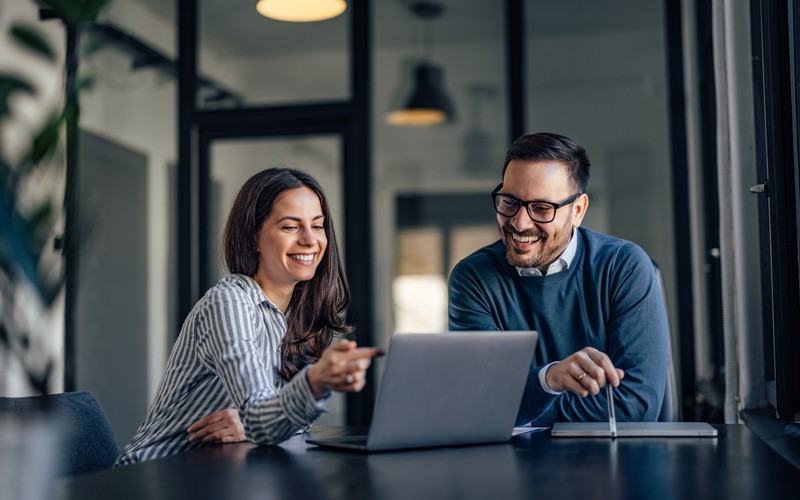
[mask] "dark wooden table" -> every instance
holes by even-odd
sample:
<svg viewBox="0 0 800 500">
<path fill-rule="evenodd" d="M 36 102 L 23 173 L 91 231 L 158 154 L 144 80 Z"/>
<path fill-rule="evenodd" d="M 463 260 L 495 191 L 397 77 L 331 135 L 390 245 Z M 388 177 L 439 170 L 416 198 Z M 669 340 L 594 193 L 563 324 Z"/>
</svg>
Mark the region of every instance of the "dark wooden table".
<svg viewBox="0 0 800 500">
<path fill-rule="evenodd" d="M 588 500 L 611 499 L 759 499 L 800 498 L 800 472 L 770 448 L 743 425 L 720 425 L 718 438 L 626 438 L 617 440 L 586 438 L 551 438 L 547 431 L 513 437 L 511 443 L 370 454 L 326 450 L 305 444 L 305 436 L 295 436 L 280 447 L 258 447 L 248 444 L 213 446 L 141 464 L 63 480 L 57 485 L 62 499 L 258 499 L 441 499 L 571 499 Z M 331 428 L 320 428 L 314 432 L 336 432 Z"/>
</svg>

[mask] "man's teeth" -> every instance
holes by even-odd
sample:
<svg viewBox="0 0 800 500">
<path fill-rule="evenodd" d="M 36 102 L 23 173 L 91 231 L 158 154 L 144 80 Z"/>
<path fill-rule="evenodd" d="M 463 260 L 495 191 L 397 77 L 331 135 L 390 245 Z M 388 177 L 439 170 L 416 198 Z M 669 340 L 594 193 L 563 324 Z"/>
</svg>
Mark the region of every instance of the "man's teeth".
<svg viewBox="0 0 800 500">
<path fill-rule="evenodd" d="M 291 258 L 304 262 L 309 262 L 313 261 L 315 255 L 311 254 L 293 254 L 295 255 L 290 255 Z"/>
<path fill-rule="evenodd" d="M 542 238 L 539 236 L 528 236 L 512 235 L 512 237 L 515 241 L 523 243 L 534 243 L 540 240 Z"/>
</svg>

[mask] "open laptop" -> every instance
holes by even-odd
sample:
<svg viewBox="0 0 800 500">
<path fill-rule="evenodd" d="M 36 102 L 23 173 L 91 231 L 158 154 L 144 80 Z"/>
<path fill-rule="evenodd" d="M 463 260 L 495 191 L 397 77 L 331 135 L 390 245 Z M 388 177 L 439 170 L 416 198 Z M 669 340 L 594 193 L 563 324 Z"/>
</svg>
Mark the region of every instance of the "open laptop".
<svg viewBox="0 0 800 500">
<path fill-rule="evenodd" d="M 366 435 L 335 437 L 308 437 L 306 442 L 323 446 L 372 451 L 498 442 L 510 439 L 529 372 L 538 335 L 536 331 L 495 331 L 491 332 L 397 333 L 391 339 L 385 368 L 375 406 L 371 425 Z"/>
<path fill-rule="evenodd" d="M 704 422 L 617 422 L 617 437 L 716 437 L 718 433 L 717 429 Z M 554 437 L 611 437 L 609 422 L 562 422 L 554 424 L 550 434 Z"/>
</svg>

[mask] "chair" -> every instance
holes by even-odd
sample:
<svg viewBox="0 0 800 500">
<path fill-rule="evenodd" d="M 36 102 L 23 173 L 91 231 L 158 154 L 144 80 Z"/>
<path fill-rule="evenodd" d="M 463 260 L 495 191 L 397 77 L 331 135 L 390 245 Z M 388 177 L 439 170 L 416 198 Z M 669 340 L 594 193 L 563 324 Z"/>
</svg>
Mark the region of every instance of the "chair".
<svg viewBox="0 0 800 500">
<path fill-rule="evenodd" d="M 661 410 L 657 420 L 660 422 L 676 422 L 681 420 L 680 414 L 679 397 L 678 397 L 674 363 L 672 353 L 671 338 L 668 344 L 668 367 L 666 388 Z M 653 264 L 666 311 L 667 306 L 666 293 L 662 272 L 658 264 L 653 261 Z"/>
<path fill-rule="evenodd" d="M 39 416 L 53 420 L 57 425 L 61 426 L 65 434 L 60 472 L 61 476 L 71 476 L 100 470 L 111 467 L 119 454 L 119 449 L 112 429 L 99 403 L 91 393 L 83 391 L 40 396 L 13 398 L 0 396 L 0 414 L 4 413 L 29 418 Z"/>
</svg>

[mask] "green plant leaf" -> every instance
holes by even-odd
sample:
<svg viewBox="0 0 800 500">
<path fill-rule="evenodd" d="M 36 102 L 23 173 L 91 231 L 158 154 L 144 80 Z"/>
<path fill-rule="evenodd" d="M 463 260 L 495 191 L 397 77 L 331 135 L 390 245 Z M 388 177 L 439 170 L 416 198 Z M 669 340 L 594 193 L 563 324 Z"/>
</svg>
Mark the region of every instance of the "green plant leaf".
<svg viewBox="0 0 800 500">
<path fill-rule="evenodd" d="M 105 38 L 87 30 L 86 35 L 82 38 L 81 49 L 81 55 L 84 57 L 89 57 L 108 46 L 108 42 Z"/>
<path fill-rule="evenodd" d="M 22 92 L 35 95 L 37 90 L 27 81 L 16 75 L 4 73 L 0 73 L 0 119 L 7 117 L 10 113 L 9 101 L 12 95 L 18 92 Z"/>
<path fill-rule="evenodd" d="M 42 254 L 43 248 L 48 239 L 53 217 L 53 208 L 51 203 L 45 202 L 36 208 L 27 218 L 27 226 L 25 229 L 25 235 L 32 253 L 37 256 Z"/>
<path fill-rule="evenodd" d="M 4 235 L 0 241 L 0 260 L 11 264 L 29 280 L 44 297 L 45 287 L 36 269 L 38 258 L 30 252 L 26 239 L 20 230 L 20 226 L 24 226 L 23 220 L 4 191 L 0 195 L 0 234 Z"/>
<path fill-rule="evenodd" d="M 8 348 L 9 343 L 7 330 L 4 325 L 3 326 L 1 322 L 0 325 L 0 345 L 4 348 Z"/>
<path fill-rule="evenodd" d="M 49 255 L 50 234 L 58 208 L 50 201 L 20 213 L 19 186 L 33 175 L 49 175 L 44 169 L 58 168 L 62 163 L 44 160 L 62 150 L 59 138 L 64 123 L 76 123 L 79 110 L 77 93 L 91 84 L 89 80 L 81 79 L 71 88 L 65 90 L 65 103 L 35 135 L 30 144 L 25 144 L 23 158 L 5 158 L 0 150 L 0 298 L 4 305 L 14 301 L 17 283 L 24 281 L 34 287 L 46 306 L 50 307 L 63 288 L 65 277 L 56 259 L 41 258 Z M 51 358 L 43 365 L 29 363 L 27 352 L 37 350 L 36 344 L 30 342 L 33 332 L 28 325 L 22 326 L 8 323 L 0 316 L 0 352 L 7 351 L 18 357 L 27 374 L 30 385 L 41 394 L 48 393 L 48 382 L 55 366 Z M 68 26 L 76 27 L 94 21 L 110 0 L 35 0 L 36 4 L 49 14 L 59 18 Z M 57 64 L 58 52 L 38 30 L 36 25 L 13 24 L 9 27 L 11 40 L 24 50 L 19 51 L 21 56 L 30 60 L 38 58 Z M 0 126 L 15 126 L 9 120 L 13 113 L 11 103 L 18 94 L 37 95 L 39 77 L 29 79 L 10 70 L 10 74 L 0 70 Z M 15 61 L 12 65 L 24 65 L 24 61 Z M 78 236 L 64 235 L 65 239 Z"/>
<path fill-rule="evenodd" d="M 43 3 L 51 7 L 64 22 L 71 25 L 78 25 L 94 21 L 99 13 L 110 0 L 43 0 Z"/>
<path fill-rule="evenodd" d="M 2 157 L 2 152 L 0 149 L 0 188 L 8 189 L 8 188 L 13 182 L 14 170 L 12 166 Z M 2 293 L 1 289 L 0 293 Z"/>
<path fill-rule="evenodd" d="M 52 360 L 48 360 L 44 368 L 38 370 L 28 370 L 27 373 L 30 385 L 41 394 L 48 394 L 49 381 L 53 368 L 53 364 Z"/>
<path fill-rule="evenodd" d="M 77 82 L 76 87 L 78 91 L 90 90 L 94 85 L 95 81 L 93 77 L 89 76 L 82 76 Z"/>
<path fill-rule="evenodd" d="M 53 118 L 42 128 L 34 139 L 33 146 L 31 154 L 31 158 L 34 163 L 38 163 L 50 155 L 57 149 L 60 130 L 63 123 L 66 117 L 66 110 L 64 112 Z"/>
<path fill-rule="evenodd" d="M 50 44 L 36 29 L 26 25 L 20 24 L 16 24 L 11 27 L 11 36 L 20 45 L 52 62 L 55 61 L 55 53 Z"/>
</svg>

